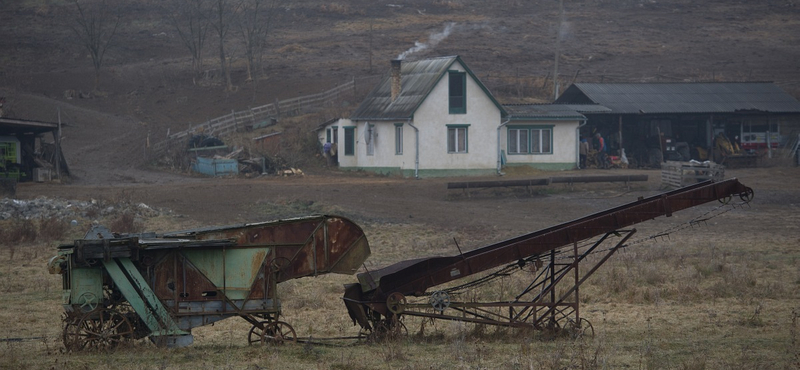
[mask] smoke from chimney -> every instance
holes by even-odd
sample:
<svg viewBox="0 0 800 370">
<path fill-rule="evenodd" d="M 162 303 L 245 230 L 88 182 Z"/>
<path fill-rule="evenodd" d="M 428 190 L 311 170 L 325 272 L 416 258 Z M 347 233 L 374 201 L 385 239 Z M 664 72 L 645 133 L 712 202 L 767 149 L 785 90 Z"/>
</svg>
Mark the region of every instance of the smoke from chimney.
<svg viewBox="0 0 800 370">
<path fill-rule="evenodd" d="M 455 22 L 449 22 L 441 32 L 433 33 L 429 36 L 427 43 L 423 43 L 418 41 L 415 42 L 415 46 L 398 55 L 397 60 L 401 60 L 405 59 L 408 55 L 425 50 L 429 48 L 432 48 L 445 39 L 450 35 L 453 29 L 456 24 Z"/>
</svg>

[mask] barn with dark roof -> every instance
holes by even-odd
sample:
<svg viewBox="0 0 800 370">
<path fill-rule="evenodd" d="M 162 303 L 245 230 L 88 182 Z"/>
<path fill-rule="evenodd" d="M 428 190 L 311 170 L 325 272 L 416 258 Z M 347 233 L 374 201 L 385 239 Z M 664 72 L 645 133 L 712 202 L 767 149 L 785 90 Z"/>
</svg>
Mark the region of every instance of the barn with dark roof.
<svg viewBox="0 0 800 370">
<path fill-rule="evenodd" d="M 613 154 L 618 154 L 623 147 L 628 157 L 641 164 L 658 165 L 658 157 L 651 154 L 658 152 L 667 159 L 685 160 L 720 157 L 714 153 L 714 139 L 721 134 L 751 153 L 787 146 L 796 141 L 800 116 L 800 102 L 772 82 L 723 82 L 718 83 L 638 83 L 609 84 L 597 83 L 578 83 L 571 85 L 555 102 L 559 104 L 577 104 L 606 107 L 605 111 L 581 111 L 588 119 L 584 134 L 599 132 L 605 137 Z M 689 149 L 688 157 L 686 151 L 668 150 L 684 142 Z M 665 145 L 668 140 L 675 145 Z"/>
</svg>

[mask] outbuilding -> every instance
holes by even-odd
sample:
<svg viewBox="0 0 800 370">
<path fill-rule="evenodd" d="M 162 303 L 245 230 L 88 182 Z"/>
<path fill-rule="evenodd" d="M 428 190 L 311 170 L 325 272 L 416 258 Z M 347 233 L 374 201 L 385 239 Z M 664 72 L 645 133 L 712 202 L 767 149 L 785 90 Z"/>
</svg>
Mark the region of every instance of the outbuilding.
<svg viewBox="0 0 800 370">
<path fill-rule="evenodd" d="M 23 182 L 24 181 L 42 181 L 47 180 L 54 176 L 69 174 L 69 170 L 60 148 L 59 135 L 59 124 L 55 123 L 6 117 L 0 117 L 0 178 Z M 48 133 L 52 134 L 52 141 L 45 139 Z"/>
<path fill-rule="evenodd" d="M 604 136 L 612 153 L 617 154 L 624 148 L 627 156 L 632 162 L 644 166 L 659 166 L 662 160 L 724 159 L 715 147 L 716 138 L 723 138 L 741 149 L 742 153 L 766 152 L 769 156 L 770 151 L 796 142 L 800 120 L 800 102 L 772 82 L 717 82 L 709 83 L 628 83 L 621 84 L 579 83 L 571 85 L 555 102 L 559 104 L 582 104 L 593 111 L 586 111 L 577 108 L 588 120 L 583 131 L 587 136 L 599 131 Z M 604 107 L 608 109 L 597 111 L 596 107 Z"/>
</svg>

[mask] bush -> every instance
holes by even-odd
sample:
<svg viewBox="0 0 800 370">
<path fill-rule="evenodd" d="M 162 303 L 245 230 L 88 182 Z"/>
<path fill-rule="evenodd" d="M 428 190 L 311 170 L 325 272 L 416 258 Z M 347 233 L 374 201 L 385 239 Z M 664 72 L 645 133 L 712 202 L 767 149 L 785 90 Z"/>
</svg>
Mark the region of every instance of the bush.
<svg viewBox="0 0 800 370">
<path fill-rule="evenodd" d="M 30 220 L 18 220 L 13 222 L 5 232 L 4 239 L 7 244 L 12 244 L 31 242 L 35 241 L 37 236 L 35 224 Z"/>
<path fill-rule="evenodd" d="M 39 231 L 38 238 L 48 241 L 59 240 L 63 238 L 66 233 L 68 229 L 68 224 L 64 221 L 60 219 L 53 217 L 48 218 L 42 218 L 39 227 Z"/>
<path fill-rule="evenodd" d="M 134 214 L 129 212 L 126 212 L 114 219 L 110 224 L 110 229 L 112 232 L 123 233 L 134 233 L 143 231 L 143 225 L 137 221 Z"/>
</svg>

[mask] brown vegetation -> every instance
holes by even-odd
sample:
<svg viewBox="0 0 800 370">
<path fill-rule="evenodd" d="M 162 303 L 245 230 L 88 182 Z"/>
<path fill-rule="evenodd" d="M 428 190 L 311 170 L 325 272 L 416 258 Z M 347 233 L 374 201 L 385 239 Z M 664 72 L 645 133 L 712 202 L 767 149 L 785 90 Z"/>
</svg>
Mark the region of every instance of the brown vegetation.
<svg viewBox="0 0 800 370">
<path fill-rule="evenodd" d="M 176 216 L 104 216 L 99 208 L 91 210 L 79 228 L 66 228 L 58 220 L 0 221 L 0 318 L 6 333 L 0 337 L 0 368 L 262 369 L 487 368 L 520 369 L 678 368 L 683 369 L 748 368 L 778 369 L 797 367 L 800 361 L 797 327 L 800 281 L 797 266 L 798 222 L 798 173 L 785 167 L 727 172 L 757 191 L 753 206 L 732 212 L 688 233 L 626 249 L 614 257 L 582 288 L 582 315 L 593 323 L 596 336 L 575 338 L 446 322 L 405 321 L 410 335 L 397 341 L 338 347 L 313 345 L 246 347 L 247 322 L 235 318 L 195 330 L 196 344 L 184 349 L 159 349 L 144 340 L 111 353 L 64 353 L 60 343 L 61 287 L 59 277 L 47 274 L 45 264 L 61 239 L 79 238 L 93 219 L 114 229 L 163 231 L 321 213 L 350 216 L 363 226 L 373 248 L 367 269 L 415 257 L 455 253 L 453 238 L 466 250 L 595 212 L 658 191 L 657 171 L 645 187 L 626 189 L 610 184 L 571 188 L 550 187 L 534 195 L 509 191 L 486 192 L 476 197 L 447 199 L 444 179 L 413 180 L 331 171 L 314 166 L 314 157 L 295 154 L 315 149 L 309 132 L 324 119 L 345 115 L 372 86 L 358 86 L 358 94 L 322 115 L 281 119 L 286 137 L 293 154 L 274 159 L 310 168 L 302 178 L 206 179 L 138 169 L 148 137 L 154 140 L 233 110 L 322 91 L 358 76 L 382 74 L 389 60 L 453 21 L 459 29 L 436 47 L 413 58 L 459 54 L 503 103 L 540 101 L 550 99 L 558 7 L 555 1 L 432 1 L 378 2 L 368 0 L 349 2 L 311 1 L 284 3 L 264 53 L 262 74 L 250 82 L 242 52 L 227 54 L 233 91 L 223 91 L 228 84 L 208 48 L 194 57 L 151 2 L 129 3 L 102 70 L 101 92 L 66 101 L 64 91 L 91 91 L 94 74 L 90 57 L 71 41 L 72 33 L 63 23 L 63 3 L 11 1 L 9 11 L 0 11 L 1 48 L 0 85 L 9 110 L 19 117 L 56 121 L 58 105 L 64 126 L 66 152 L 74 178 L 71 185 L 42 184 L 18 188 L 21 199 L 45 195 L 70 199 L 100 199 L 109 204 L 146 204 L 174 209 Z M 798 8 L 788 1 L 582 1 L 565 2 L 567 24 L 558 79 L 563 87 L 572 82 L 611 82 L 772 80 L 797 97 Z M 342 284 L 354 282 L 351 276 L 323 276 L 280 284 L 286 318 L 302 336 L 325 337 L 357 334 L 341 303 Z M 494 286 L 470 292 L 466 299 L 495 299 L 526 281 L 515 275 Z M 653 235 L 684 218 L 680 215 L 638 226 L 640 235 Z M 186 169 L 185 157 L 177 154 L 166 161 L 169 168 Z M 242 144 L 253 139 L 243 134 L 225 139 Z M 507 177 L 529 177 L 541 174 L 509 171 Z M 243 50 L 239 41 L 231 41 L 232 50 Z"/>
<path fill-rule="evenodd" d="M 18 342 L 9 342 L 0 349 L 4 366 L 19 368 L 50 366 L 59 369 L 102 366 L 108 362 L 120 367 L 185 369 L 198 367 L 302 369 L 312 367 L 344 369 L 451 367 L 456 369 L 499 368 L 593 369 L 626 367 L 655 369 L 788 368 L 798 357 L 796 312 L 800 287 L 795 246 L 799 234 L 790 226 L 800 221 L 788 204 L 798 204 L 799 194 L 780 185 L 798 179 L 778 168 L 762 170 L 730 170 L 757 191 L 752 207 L 732 210 L 701 225 L 622 249 L 582 287 L 581 316 L 592 322 L 595 336 L 553 336 L 549 333 L 405 318 L 408 335 L 393 341 L 340 346 L 302 345 L 275 347 L 247 347 L 245 338 L 249 325 L 241 319 L 231 319 L 193 330 L 197 342 L 189 348 L 166 350 L 141 341 L 108 354 L 62 354 L 59 349 L 60 287 L 59 277 L 46 274 L 45 262 L 54 251 L 52 242 L 38 241 L 27 247 L 18 247 L 12 261 L 3 249 L 0 285 L 5 298 L 0 315 Z M 175 187 L 192 205 L 191 218 L 215 217 L 202 224 L 221 224 L 233 222 L 232 212 L 242 215 L 242 220 L 260 220 L 315 213 L 348 214 L 365 229 L 373 251 L 366 268 L 374 268 L 412 257 L 457 253 L 453 238 L 466 250 L 558 222 L 631 200 L 657 190 L 658 181 L 630 190 L 615 184 L 595 184 L 590 187 L 552 188 L 534 196 L 504 192 L 447 200 L 438 190 L 444 183 L 429 180 L 413 181 L 356 175 L 309 176 L 299 180 L 270 179 L 242 181 L 234 190 L 248 206 L 231 204 L 231 194 L 218 198 L 189 196 L 210 185 L 185 184 Z M 341 304 L 342 285 L 354 281 L 354 277 L 328 275 L 289 281 L 280 285 L 285 320 L 294 326 L 300 337 L 352 336 L 358 333 Z M 466 292 L 458 300 L 498 300 L 523 287 L 529 277 L 524 270 L 488 285 Z M 712 204 L 637 226 L 639 239 L 672 229 L 716 207 Z M 172 197 L 166 185 L 149 187 L 146 194 L 135 190 L 110 193 L 109 197 L 136 203 L 143 196 L 159 204 L 162 196 Z M 142 222 L 147 230 L 178 230 L 197 223 L 188 218 L 143 217 Z M 355 206 L 379 195 L 384 208 Z M 342 188 L 342 180 L 350 184 L 350 191 L 333 191 Z M 414 196 L 403 194 L 412 185 Z M 216 188 L 216 197 L 229 192 Z M 206 215 L 206 206 L 217 211 Z"/>
</svg>

